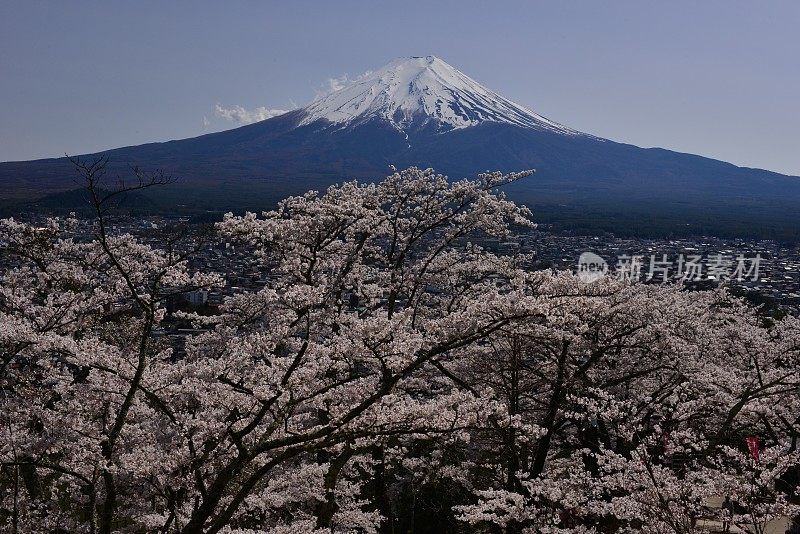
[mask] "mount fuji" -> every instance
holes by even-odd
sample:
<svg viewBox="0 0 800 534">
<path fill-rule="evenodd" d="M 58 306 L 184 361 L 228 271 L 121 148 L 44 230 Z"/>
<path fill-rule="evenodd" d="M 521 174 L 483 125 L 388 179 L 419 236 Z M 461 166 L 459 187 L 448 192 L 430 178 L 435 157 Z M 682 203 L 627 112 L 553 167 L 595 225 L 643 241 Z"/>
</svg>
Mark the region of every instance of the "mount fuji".
<svg viewBox="0 0 800 534">
<path fill-rule="evenodd" d="M 147 169 L 159 168 L 180 178 L 179 182 L 151 196 L 149 207 L 162 212 L 194 214 L 207 211 L 264 210 L 280 198 L 349 179 L 374 180 L 386 175 L 391 165 L 430 167 L 457 179 L 487 170 L 513 171 L 534 168 L 538 173 L 509 187 L 508 197 L 533 207 L 538 220 L 576 229 L 603 230 L 641 234 L 697 234 L 710 233 L 800 239 L 800 178 L 758 169 L 745 168 L 699 156 L 614 142 L 569 128 L 497 94 L 435 56 L 401 58 L 356 79 L 300 108 L 248 126 L 188 139 L 108 150 L 112 171 L 123 175 L 131 164 Z M 60 204 L 63 192 L 75 188 L 72 169 L 65 158 L 0 163 L 0 201 L 5 212 Z"/>
</svg>

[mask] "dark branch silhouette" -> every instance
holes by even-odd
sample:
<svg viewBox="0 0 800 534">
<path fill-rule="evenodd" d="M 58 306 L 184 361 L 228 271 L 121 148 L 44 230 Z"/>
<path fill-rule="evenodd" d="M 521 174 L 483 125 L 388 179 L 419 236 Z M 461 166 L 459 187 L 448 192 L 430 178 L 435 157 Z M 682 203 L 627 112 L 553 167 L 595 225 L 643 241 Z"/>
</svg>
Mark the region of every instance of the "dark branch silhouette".
<svg viewBox="0 0 800 534">
<path fill-rule="evenodd" d="M 155 186 L 161 186 L 170 184 L 176 181 L 173 176 L 166 173 L 162 170 L 144 171 L 137 166 L 129 165 L 132 179 L 126 180 L 118 175 L 112 183 L 108 178 L 108 171 L 109 157 L 105 155 L 100 155 L 89 160 L 76 156 L 65 155 L 78 173 L 81 186 L 86 188 L 89 193 L 89 203 L 98 216 L 104 215 L 120 207 L 127 197 L 127 193 L 148 189 Z"/>
</svg>

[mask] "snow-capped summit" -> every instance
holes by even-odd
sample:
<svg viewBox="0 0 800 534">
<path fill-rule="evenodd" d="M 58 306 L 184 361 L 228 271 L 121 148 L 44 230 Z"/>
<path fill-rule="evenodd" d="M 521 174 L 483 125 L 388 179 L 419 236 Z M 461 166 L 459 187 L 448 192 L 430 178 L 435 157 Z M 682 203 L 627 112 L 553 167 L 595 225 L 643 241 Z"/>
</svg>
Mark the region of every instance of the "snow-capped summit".
<svg viewBox="0 0 800 534">
<path fill-rule="evenodd" d="M 505 123 L 526 128 L 543 129 L 577 136 L 578 132 L 554 122 L 491 91 L 436 56 L 398 58 L 374 72 L 368 73 L 317 99 L 302 110 L 305 114 L 300 124 L 309 124 L 322 120 L 342 126 L 356 125 L 376 118 L 385 120 L 401 131 L 427 126 L 433 121 L 437 131 L 446 131 L 474 126 L 483 122 Z"/>
</svg>

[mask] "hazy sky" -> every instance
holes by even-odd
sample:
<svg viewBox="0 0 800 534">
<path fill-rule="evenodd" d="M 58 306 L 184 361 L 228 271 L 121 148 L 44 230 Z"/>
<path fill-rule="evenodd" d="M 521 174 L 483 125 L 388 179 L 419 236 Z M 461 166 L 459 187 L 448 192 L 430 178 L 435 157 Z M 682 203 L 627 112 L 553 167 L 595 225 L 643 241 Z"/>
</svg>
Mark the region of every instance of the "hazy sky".
<svg viewBox="0 0 800 534">
<path fill-rule="evenodd" d="M 307 103 L 333 79 L 374 69 L 399 56 L 435 54 L 502 95 L 570 127 L 615 140 L 701 154 L 737 163 L 800 175 L 800 1 L 667 1 L 437 2 L 321 2 L 116 2 L 0 1 L 0 161 L 84 153 L 120 146 L 187 137 L 237 126 L 214 106 L 229 110 L 286 109 Z"/>
</svg>

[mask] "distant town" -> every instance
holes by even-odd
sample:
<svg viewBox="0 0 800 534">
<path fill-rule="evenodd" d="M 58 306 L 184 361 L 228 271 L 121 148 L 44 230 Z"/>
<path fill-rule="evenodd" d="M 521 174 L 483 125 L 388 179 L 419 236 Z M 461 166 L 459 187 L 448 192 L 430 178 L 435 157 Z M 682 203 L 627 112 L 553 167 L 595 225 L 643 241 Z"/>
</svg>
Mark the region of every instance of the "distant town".
<svg viewBox="0 0 800 534">
<path fill-rule="evenodd" d="M 535 229 L 521 229 L 505 240 L 487 237 L 474 244 L 499 255 L 519 255 L 525 267 L 534 270 L 550 269 L 577 271 L 579 255 L 591 251 L 608 262 L 609 276 L 619 276 L 620 263 L 638 260 L 640 269 L 633 277 L 644 283 L 675 283 L 683 283 L 692 289 L 709 289 L 724 283 L 736 294 L 761 307 L 764 314 L 781 316 L 787 314 L 800 316 L 800 246 L 786 246 L 771 240 L 727 239 L 708 236 L 696 238 L 667 239 L 588 235 L 575 235 L 565 231 L 554 231 L 547 225 L 540 225 Z M 177 246 L 187 257 L 191 271 L 218 272 L 225 278 L 225 286 L 214 290 L 189 293 L 184 304 L 194 309 L 205 307 L 210 314 L 230 295 L 254 291 L 268 285 L 272 275 L 257 258 L 236 253 L 236 244 L 220 240 L 208 224 L 190 224 L 189 218 L 172 218 L 160 216 L 143 216 L 117 218 L 111 231 L 115 233 L 131 233 L 153 247 Z M 752 269 L 753 259 L 758 258 L 755 271 L 740 273 L 747 276 L 720 277 L 712 274 L 715 262 L 728 261 L 728 275 L 733 274 L 737 258 L 746 258 L 748 269 Z M 76 228 L 76 239 L 89 239 L 93 231 L 90 221 L 81 221 Z M 701 264 L 690 278 L 680 271 L 681 263 L 688 263 L 693 259 Z M 656 276 L 651 276 L 652 263 L 660 264 L 661 269 Z M 669 275 L 665 274 L 664 260 L 669 263 Z M 173 303 L 170 307 L 179 307 L 179 303 Z"/>
</svg>

